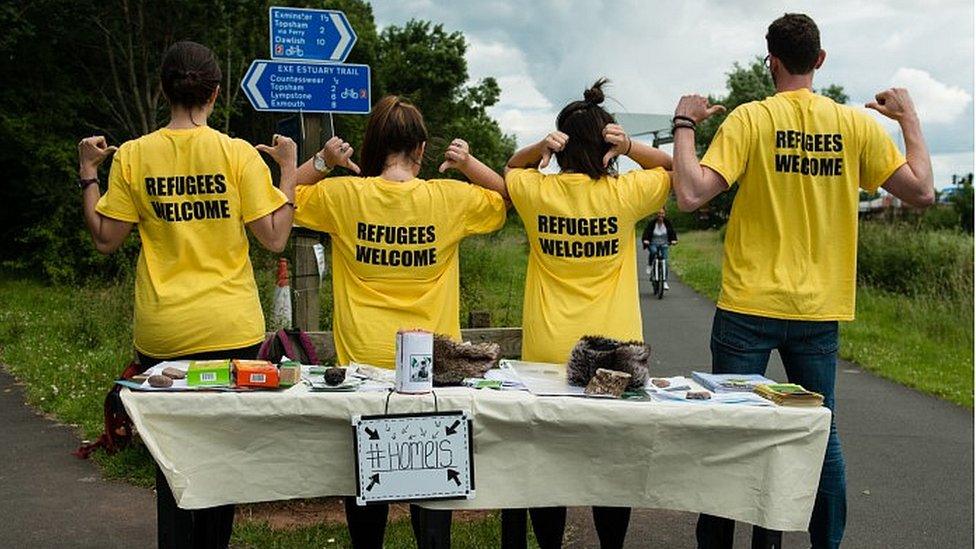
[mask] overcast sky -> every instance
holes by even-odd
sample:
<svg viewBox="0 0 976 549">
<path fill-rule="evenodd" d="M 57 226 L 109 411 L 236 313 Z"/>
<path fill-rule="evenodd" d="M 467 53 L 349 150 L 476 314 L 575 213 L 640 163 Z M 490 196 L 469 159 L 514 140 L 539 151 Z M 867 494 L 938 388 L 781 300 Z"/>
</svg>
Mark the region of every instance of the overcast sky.
<svg viewBox="0 0 976 549">
<path fill-rule="evenodd" d="M 973 172 L 973 5 L 971 1 L 892 1 L 864 3 L 824 1 L 812 3 L 747 0 L 628 1 L 606 2 L 595 0 L 482 0 L 474 3 L 445 0 L 374 1 L 375 18 L 380 26 L 401 25 L 413 17 L 443 23 L 448 31 L 461 30 L 469 42 L 467 61 L 472 82 L 493 75 L 502 88 L 501 101 L 490 111 L 505 132 L 516 135 L 520 146 L 540 138 L 554 127 L 556 113 L 567 102 L 581 98 L 583 90 L 601 75 L 611 79 L 606 107 L 613 112 L 672 113 L 677 100 L 683 93 L 724 94 L 725 76 L 735 62 L 745 63 L 765 53 L 765 29 L 772 20 L 790 10 L 808 13 L 818 24 L 827 59 L 815 80 L 815 86 L 842 84 L 854 105 L 863 105 L 879 90 L 895 85 L 907 87 L 914 98 L 933 157 L 937 186 L 945 186 L 952 174 Z M 900 143 L 896 124 L 885 124 Z"/>
</svg>

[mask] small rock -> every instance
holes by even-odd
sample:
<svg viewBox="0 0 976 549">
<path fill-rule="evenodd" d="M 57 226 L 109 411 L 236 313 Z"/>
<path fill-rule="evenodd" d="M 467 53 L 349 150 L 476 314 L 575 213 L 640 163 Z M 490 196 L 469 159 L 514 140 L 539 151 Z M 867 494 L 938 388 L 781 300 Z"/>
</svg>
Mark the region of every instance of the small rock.
<svg viewBox="0 0 976 549">
<path fill-rule="evenodd" d="M 666 388 L 670 386 L 670 382 L 667 379 L 655 378 L 650 381 L 653 385 L 659 388 Z"/>
<path fill-rule="evenodd" d="M 185 372 L 177 368 L 171 367 L 165 367 L 160 374 L 174 380 L 180 379 L 184 379 L 186 376 Z"/>
<path fill-rule="evenodd" d="M 693 400 L 709 400 L 711 397 L 710 393 L 706 391 L 688 391 L 686 394 L 686 399 Z"/>
<path fill-rule="evenodd" d="M 173 386 L 173 379 L 169 377 L 162 375 L 151 375 L 148 379 L 150 386 L 158 388 L 165 388 Z"/>
<path fill-rule="evenodd" d="M 337 386 L 344 382 L 346 373 L 345 368 L 335 367 L 330 367 L 325 370 L 324 377 L 325 383 L 330 386 Z"/>
<path fill-rule="evenodd" d="M 871 495 L 871 494 L 870 490 L 863 490 L 862 493 L 864 495 Z"/>
</svg>

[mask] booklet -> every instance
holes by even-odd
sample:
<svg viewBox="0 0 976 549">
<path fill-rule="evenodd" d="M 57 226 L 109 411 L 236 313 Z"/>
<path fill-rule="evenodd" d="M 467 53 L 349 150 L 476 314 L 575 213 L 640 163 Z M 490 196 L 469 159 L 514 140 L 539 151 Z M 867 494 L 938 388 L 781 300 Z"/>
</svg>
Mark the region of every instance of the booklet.
<svg viewBox="0 0 976 549">
<path fill-rule="evenodd" d="M 757 385 L 764 384 L 775 384 L 776 382 L 758 374 L 713 374 L 701 372 L 693 372 L 692 377 L 693 380 L 712 392 L 719 393 L 741 392 L 750 393 L 754 390 Z"/>
</svg>

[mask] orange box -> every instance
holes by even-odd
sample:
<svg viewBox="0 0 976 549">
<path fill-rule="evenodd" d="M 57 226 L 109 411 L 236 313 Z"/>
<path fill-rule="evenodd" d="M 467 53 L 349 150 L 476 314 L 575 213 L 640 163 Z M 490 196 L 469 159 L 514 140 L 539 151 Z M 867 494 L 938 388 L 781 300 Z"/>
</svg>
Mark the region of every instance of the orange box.
<svg viewBox="0 0 976 549">
<path fill-rule="evenodd" d="M 232 361 L 236 385 L 242 387 L 278 388 L 279 384 L 279 379 L 278 370 L 274 365 L 267 361 L 259 360 L 249 360 L 235 359 Z"/>
</svg>

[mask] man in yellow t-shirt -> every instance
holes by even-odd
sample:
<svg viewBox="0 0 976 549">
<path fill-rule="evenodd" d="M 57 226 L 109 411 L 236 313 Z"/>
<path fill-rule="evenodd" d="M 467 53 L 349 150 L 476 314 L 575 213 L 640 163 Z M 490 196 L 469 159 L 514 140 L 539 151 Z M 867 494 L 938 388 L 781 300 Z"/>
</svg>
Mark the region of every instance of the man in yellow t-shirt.
<svg viewBox="0 0 976 549">
<path fill-rule="evenodd" d="M 778 349 L 790 381 L 822 394 L 826 405 L 833 411 L 839 321 L 854 319 L 858 201 L 860 188 L 873 193 L 880 186 L 909 204 L 923 208 L 935 200 L 931 165 L 917 116 L 907 92 L 902 89 L 885 90 L 867 106 L 900 123 L 907 155 L 903 156 L 879 124 L 866 114 L 812 92 L 813 75 L 825 59 L 816 24 L 804 14 L 787 14 L 770 24 L 767 35 L 768 63 L 777 93 L 771 97 L 737 107 L 722 124 L 700 164 L 694 149 L 694 125 L 725 108 L 697 96 L 681 97 L 674 117 L 674 188 L 680 208 L 692 212 L 734 183 L 739 183 L 725 238 L 722 286 L 711 334 L 712 366 L 715 373 L 764 373 L 772 349 Z M 842 539 L 846 517 L 845 472 L 840 443 L 832 420 L 824 466 L 809 529 L 812 547 L 838 547 Z M 731 547 L 734 523 L 728 519 L 701 515 L 697 531 L 699 547 Z M 761 536 L 774 545 L 781 534 L 754 528 L 754 538 Z"/>
</svg>

